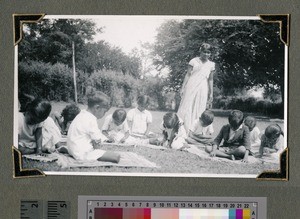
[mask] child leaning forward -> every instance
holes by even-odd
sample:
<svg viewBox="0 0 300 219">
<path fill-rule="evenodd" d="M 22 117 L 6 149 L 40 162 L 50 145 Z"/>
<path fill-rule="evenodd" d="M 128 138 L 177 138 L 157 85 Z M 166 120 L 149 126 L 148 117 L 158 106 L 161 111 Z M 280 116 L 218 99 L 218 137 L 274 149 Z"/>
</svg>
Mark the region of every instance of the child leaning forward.
<svg viewBox="0 0 300 219">
<path fill-rule="evenodd" d="M 43 128 L 45 120 L 47 120 L 52 108 L 50 103 L 39 98 L 35 98 L 32 96 L 27 95 L 28 99 L 25 104 L 21 104 L 21 108 L 18 117 L 18 148 L 22 154 L 41 154 L 45 152 L 48 152 L 45 146 L 45 138 L 43 141 Z M 57 140 L 55 143 L 59 142 Z"/>
<path fill-rule="evenodd" d="M 68 131 L 67 140 L 68 151 L 75 159 L 79 160 L 96 161 L 96 160 L 101 161 L 113 162 L 118 163 L 120 159 L 120 155 L 113 152 L 108 152 L 100 149 L 96 149 L 92 146 L 100 144 L 108 138 L 103 135 L 98 127 L 97 120 L 103 117 L 110 108 L 110 98 L 102 92 L 95 92 L 88 97 L 88 106 L 87 110 L 82 110 L 75 118 L 71 124 Z"/>
<path fill-rule="evenodd" d="M 275 159 L 279 159 L 280 152 L 281 153 L 284 149 L 284 140 L 283 138 L 284 134 L 281 128 L 278 124 L 271 124 L 265 129 L 264 133 L 261 138 L 261 144 L 259 150 L 258 157 L 260 157 L 260 158 L 264 156 L 272 157 Z"/>
<path fill-rule="evenodd" d="M 126 139 L 128 139 L 129 135 L 129 129 L 128 124 L 126 118 L 126 111 L 122 109 L 116 109 L 113 114 L 108 115 L 105 119 L 104 123 L 102 127 L 102 133 L 108 138 L 109 142 L 114 143 L 112 142 L 121 143 L 125 143 Z"/>
<path fill-rule="evenodd" d="M 173 113 L 169 112 L 171 113 L 166 113 L 163 118 L 163 122 L 161 126 L 161 127 L 163 134 L 163 139 L 160 144 L 166 147 L 178 150 L 182 150 L 182 149 L 186 148 L 187 144 L 186 140 L 187 136 L 183 123 L 183 122 L 178 116 L 176 113 Z"/>
<path fill-rule="evenodd" d="M 201 115 L 199 119 L 195 120 L 190 130 L 189 129 L 189 134 L 187 139 L 186 141 L 190 144 L 199 145 L 203 146 L 212 143 L 212 133 L 214 132 L 212 124 L 214 119 L 214 115 L 212 111 L 208 110 L 205 110 Z"/>
<path fill-rule="evenodd" d="M 211 157 L 218 156 L 216 157 L 226 158 L 234 160 L 237 158 L 242 159 L 241 162 L 248 162 L 248 157 L 250 149 L 250 135 L 249 128 L 243 124 L 244 115 L 241 111 L 237 110 L 232 110 L 228 118 L 229 124 L 223 126 L 220 131 L 218 135 L 214 140 L 212 146 L 206 146 L 206 152 L 210 154 Z M 220 150 L 220 147 L 228 147 L 230 149 L 226 151 Z M 223 145 L 221 146 L 220 145 L 223 139 Z"/>
</svg>

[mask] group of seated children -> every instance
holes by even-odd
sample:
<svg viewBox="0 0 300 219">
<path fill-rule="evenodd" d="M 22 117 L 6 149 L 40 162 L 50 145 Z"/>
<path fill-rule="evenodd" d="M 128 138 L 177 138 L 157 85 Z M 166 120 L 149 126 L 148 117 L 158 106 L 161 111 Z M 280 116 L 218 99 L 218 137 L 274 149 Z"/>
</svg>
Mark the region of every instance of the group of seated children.
<svg viewBox="0 0 300 219">
<path fill-rule="evenodd" d="M 283 132 L 278 124 L 269 125 L 261 137 L 254 117 L 244 117 L 243 113 L 238 110 L 231 111 L 228 120 L 228 124 L 224 125 L 215 139 L 212 139 L 214 114 L 209 110 L 204 111 L 199 119 L 195 120 L 187 134 L 183 122 L 176 113 L 170 112 L 166 113 L 160 126 L 162 133 L 162 137 L 153 136 L 149 131 L 149 126 L 152 121 L 152 115 L 147 109 L 149 102 L 149 97 L 144 95 L 138 97 L 138 106 L 127 113 L 122 109 L 118 109 L 106 117 L 101 131 L 98 127 L 97 120 L 102 118 L 110 108 L 110 98 L 103 93 L 98 91 L 88 96 L 88 105 L 86 110 L 81 110 L 74 104 L 69 105 L 63 110 L 61 114 L 55 113 L 50 115 L 51 109 L 51 104 L 38 98 L 26 96 L 31 100 L 21 105 L 19 116 L 19 128 L 18 133 L 19 143 L 18 147 L 22 154 L 43 153 L 50 153 L 56 150 L 61 152 L 65 152 L 66 148 L 61 146 L 60 140 L 62 134 L 67 136 L 67 152 L 77 160 L 119 162 L 121 156 L 117 153 L 101 150 L 101 143 L 106 142 L 122 143 L 139 145 L 148 144 L 159 145 L 177 150 L 183 150 L 190 147 L 189 145 L 204 147 L 206 152 L 212 157 L 216 156 L 233 160 L 239 159 L 243 162 L 248 162 L 248 156 L 257 150 L 257 157 L 268 156 L 278 154 L 283 150 Z"/>
</svg>

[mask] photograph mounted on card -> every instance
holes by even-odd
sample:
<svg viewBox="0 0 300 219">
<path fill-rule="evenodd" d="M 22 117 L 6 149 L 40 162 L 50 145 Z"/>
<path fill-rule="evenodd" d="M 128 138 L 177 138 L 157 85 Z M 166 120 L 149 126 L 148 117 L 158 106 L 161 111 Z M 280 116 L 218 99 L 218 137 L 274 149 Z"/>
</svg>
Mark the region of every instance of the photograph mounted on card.
<svg viewBox="0 0 300 219">
<path fill-rule="evenodd" d="M 288 172 L 287 133 L 287 65 L 289 17 L 266 15 L 246 17 L 228 16 L 111 16 L 19 15 L 15 14 L 14 19 L 15 67 L 14 142 L 13 152 L 15 169 L 15 176 L 29 176 L 31 172 L 40 175 L 90 175 L 135 176 L 194 177 L 230 177 L 287 180 Z"/>
</svg>

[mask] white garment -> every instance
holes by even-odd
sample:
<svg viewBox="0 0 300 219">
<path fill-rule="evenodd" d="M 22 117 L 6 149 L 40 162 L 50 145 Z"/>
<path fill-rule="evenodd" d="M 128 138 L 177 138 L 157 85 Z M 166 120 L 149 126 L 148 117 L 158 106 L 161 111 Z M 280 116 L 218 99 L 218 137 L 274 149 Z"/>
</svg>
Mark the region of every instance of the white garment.
<svg viewBox="0 0 300 219">
<path fill-rule="evenodd" d="M 131 129 L 131 133 L 134 134 L 144 135 L 147 129 L 148 124 L 152 123 L 152 117 L 151 113 L 147 110 L 145 110 L 141 112 L 138 108 L 134 108 L 134 109 L 129 110 L 127 114 L 127 120 L 132 123 Z"/>
<path fill-rule="evenodd" d="M 204 63 L 200 60 L 199 56 L 190 60 L 189 64 L 192 68 L 191 74 L 188 80 L 184 89 L 182 99 L 178 111 L 178 116 L 182 118 L 184 122 L 185 129 L 190 130 L 192 124 L 195 119 L 199 118 L 206 108 L 208 96 L 208 79 L 212 71 L 215 70 L 215 63 L 208 60 Z"/>
<path fill-rule="evenodd" d="M 182 119 L 179 118 L 179 126 L 178 133 L 175 133 L 175 139 L 174 137 L 173 141 L 171 145 L 171 148 L 178 150 L 182 148 L 186 143 L 187 135 L 186 131 L 184 127 Z M 172 129 L 165 128 L 162 123 L 160 127 L 161 129 L 167 133 L 167 141 L 171 137 Z"/>
<path fill-rule="evenodd" d="M 42 129 L 42 134 L 43 138 L 42 141 L 43 149 L 45 149 L 49 152 L 54 152 L 55 150 L 55 145 L 59 142 L 61 141 L 61 133 L 59 129 L 52 118 L 50 117 L 48 117 L 44 122 Z"/>
<path fill-rule="evenodd" d="M 185 128 L 186 130 L 190 130 L 192 124 L 195 119 L 199 118 L 206 108 L 207 101 L 208 95 L 208 79 L 212 71 L 215 70 L 215 63 L 208 60 L 204 63 L 199 59 L 201 58 L 197 57 L 192 59 L 189 63 L 193 68 L 192 69 L 191 74 L 189 78 L 183 91 L 183 95 L 181 101 L 178 111 L 178 116 L 183 119 Z"/>
<path fill-rule="evenodd" d="M 91 140 L 99 140 L 104 141 L 108 139 L 102 134 L 100 129 L 98 128 L 97 119 L 93 114 L 85 110 L 81 110 L 81 111 L 75 118 L 72 122 L 69 128 L 67 138 L 67 145 L 69 153 L 76 159 L 81 160 L 96 160 L 106 152 L 104 150 L 94 149 Z"/>
<path fill-rule="evenodd" d="M 103 126 L 102 125 L 102 130 L 105 131 L 109 132 L 112 131 L 118 132 L 122 132 L 127 133 L 125 132 L 129 131 L 129 129 L 128 124 L 126 118 L 125 120 L 122 124 L 118 125 L 116 125 L 112 117 L 112 114 L 111 114 L 107 116 L 106 116 Z"/>
<path fill-rule="evenodd" d="M 33 149 L 37 147 L 36 144 L 35 132 L 38 128 L 42 128 L 44 122 L 32 125 L 28 125 L 25 120 L 25 117 L 23 113 L 19 112 L 18 115 L 18 143 L 20 146 L 29 148 Z"/>
<path fill-rule="evenodd" d="M 213 125 L 211 124 L 205 127 L 202 126 L 199 120 L 200 119 L 196 119 L 193 123 L 190 129 L 190 131 L 197 135 L 210 135 L 214 132 Z"/>
<path fill-rule="evenodd" d="M 275 152 L 271 153 L 264 150 L 264 151 L 263 155 L 267 157 L 269 157 L 275 160 L 278 160 L 279 162 L 280 154 L 284 151 L 285 147 L 284 140 L 284 136 L 280 135 L 277 142 L 276 143 L 273 147 L 273 149 L 277 149 L 277 152 Z"/>
<path fill-rule="evenodd" d="M 260 131 L 258 127 L 254 127 L 252 131 L 250 132 L 250 136 L 251 150 L 254 154 L 255 153 L 259 152 L 259 148 L 261 143 L 260 136 Z"/>
</svg>

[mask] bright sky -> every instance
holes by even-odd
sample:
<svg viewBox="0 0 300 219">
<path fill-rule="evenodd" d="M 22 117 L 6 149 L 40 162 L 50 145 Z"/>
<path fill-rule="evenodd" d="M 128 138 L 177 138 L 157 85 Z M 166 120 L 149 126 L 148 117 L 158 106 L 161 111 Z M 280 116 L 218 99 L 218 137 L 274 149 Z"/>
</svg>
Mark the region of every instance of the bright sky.
<svg viewBox="0 0 300 219">
<path fill-rule="evenodd" d="M 94 38 L 95 41 L 104 40 L 115 46 L 120 47 L 126 54 L 130 53 L 132 49 L 136 48 L 140 48 L 140 44 L 147 42 L 152 43 L 155 41 L 155 37 L 157 33 L 157 28 L 167 19 L 161 16 L 103 16 L 98 19 L 91 19 L 95 21 L 98 27 L 102 27 L 105 26 L 103 33 L 97 34 Z"/>
</svg>

